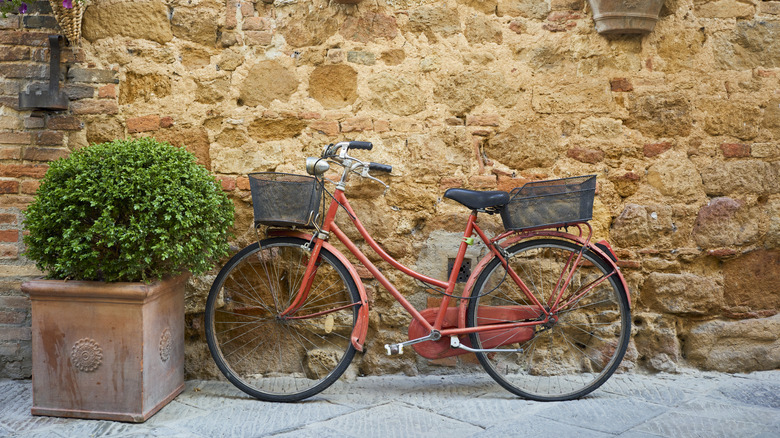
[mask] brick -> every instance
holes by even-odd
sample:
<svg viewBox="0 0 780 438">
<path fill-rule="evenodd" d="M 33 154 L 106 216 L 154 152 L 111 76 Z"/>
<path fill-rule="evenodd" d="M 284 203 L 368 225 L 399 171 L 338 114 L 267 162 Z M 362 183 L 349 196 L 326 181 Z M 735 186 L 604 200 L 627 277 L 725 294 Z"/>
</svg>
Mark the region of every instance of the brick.
<svg viewBox="0 0 780 438">
<path fill-rule="evenodd" d="M 42 131 L 35 134 L 36 140 L 36 145 L 47 146 L 59 146 L 63 145 L 64 139 L 64 133 L 57 131 Z"/>
<path fill-rule="evenodd" d="M 67 156 L 71 153 L 68 149 L 60 148 L 49 148 L 29 147 L 24 150 L 23 158 L 24 160 L 35 161 L 54 161 Z"/>
<path fill-rule="evenodd" d="M 643 148 L 643 152 L 645 157 L 650 158 L 661 154 L 667 151 L 672 148 L 672 144 L 668 142 L 660 142 L 662 143 L 646 144 Z"/>
<path fill-rule="evenodd" d="M 256 45 L 267 46 L 272 44 L 273 33 L 269 31 L 247 31 L 244 33 L 245 41 L 246 45 Z"/>
<path fill-rule="evenodd" d="M 633 85 L 625 78 L 615 78 L 610 81 L 611 91 L 616 92 L 628 92 L 633 91 Z"/>
<path fill-rule="evenodd" d="M 759 3 L 759 14 L 776 15 L 780 15 L 780 1 L 767 1 L 765 0 Z"/>
<path fill-rule="evenodd" d="M 17 45 L 34 46 L 41 47 L 48 46 L 48 33 L 31 32 L 21 31 L 12 31 L 10 32 L 4 32 L 0 33 L 0 44 Z"/>
<path fill-rule="evenodd" d="M 45 127 L 45 119 L 42 117 L 35 117 L 31 116 L 24 120 L 24 127 L 27 129 L 39 129 Z"/>
<path fill-rule="evenodd" d="M 236 185 L 239 190 L 247 191 L 250 190 L 249 179 L 248 177 L 244 176 L 236 178 Z"/>
<path fill-rule="evenodd" d="M 8 177 L 15 178 L 24 177 L 37 178 L 39 179 L 43 177 L 48 169 L 49 165 L 29 164 L 0 164 L 0 177 Z"/>
<path fill-rule="evenodd" d="M 0 29 L 19 29 L 20 25 L 19 15 L 12 15 L 4 18 L 0 14 Z"/>
<path fill-rule="evenodd" d="M 243 17 L 249 17 L 253 15 L 255 11 L 255 7 L 253 2 L 241 2 L 240 6 L 240 10 Z"/>
<path fill-rule="evenodd" d="M 30 48 L 22 46 L 13 46 L 11 47 L 4 47 L 0 53 L 0 61 L 16 61 L 29 60 L 31 56 Z"/>
<path fill-rule="evenodd" d="M 174 126 L 174 121 L 173 117 L 168 116 L 160 118 L 160 127 L 163 128 L 170 128 Z"/>
<path fill-rule="evenodd" d="M 116 88 L 116 84 L 106 84 L 98 89 L 98 98 L 108 98 L 113 99 L 117 97 Z"/>
<path fill-rule="evenodd" d="M 582 148 L 572 148 L 567 151 L 567 156 L 581 162 L 590 164 L 594 164 L 599 162 L 603 160 L 605 155 L 603 151 L 599 150 Z"/>
<path fill-rule="evenodd" d="M 20 186 L 19 181 L 13 180 L 2 180 L 0 183 L 0 194 L 15 194 L 19 193 L 19 188 Z"/>
<path fill-rule="evenodd" d="M 237 15 L 238 3 L 233 0 L 228 0 L 226 3 L 226 10 L 225 21 L 224 25 L 226 29 L 235 29 L 237 25 Z"/>
<path fill-rule="evenodd" d="M 374 131 L 379 133 L 386 132 L 390 131 L 390 122 L 387 120 L 375 120 L 373 126 Z"/>
<path fill-rule="evenodd" d="M 463 178 L 453 177 L 444 177 L 440 179 L 439 186 L 440 190 L 445 190 L 451 188 L 461 188 L 465 186 L 465 181 Z"/>
<path fill-rule="evenodd" d="M 578 11 L 582 10 L 584 2 L 583 0 L 551 0 L 551 10 L 556 11 L 566 10 L 567 11 Z"/>
<path fill-rule="evenodd" d="M 82 121 L 76 117 L 70 116 L 55 116 L 49 118 L 47 124 L 47 128 L 54 130 L 67 130 L 69 131 L 74 130 L 79 130 L 83 129 L 84 125 Z"/>
<path fill-rule="evenodd" d="M 30 308 L 30 301 L 29 297 L 25 296 L 17 295 L 12 295 L 10 296 L 0 296 L 0 308 L 15 309 L 25 309 L 25 310 Z"/>
<path fill-rule="evenodd" d="M 86 99 L 71 103 L 71 110 L 73 114 L 80 115 L 91 115 L 114 114 L 118 114 L 118 105 L 116 101 L 103 99 L 103 100 Z"/>
<path fill-rule="evenodd" d="M 91 83 L 111 83 L 115 84 L 119 83 L 117 72 L 110 70 L 73 67 L 68 72 L 68 79 L 74 82 Z"/>
<path fill-rule="evenodd" d="M 509 192 L 514 188 L 521 187 L 532 180 L 526 178 L 518 177 L 517 178 L 508 176 L 498 175 L 498 182 L 497 189 Z"/>
<path fill-rule="evenodd" d="M 53 16 L 47 15 L 25 15 L 23 19 L 23 25 L 25 28 L 36 29 L 57 29 L 59 26 L 56 20 Z"/>
<path fill-rule="evenodd" d="M 22 148 L 18 146 L 16 147 L 0 147 L 0 160 L 16 160 L 21 159 L 21 152 Z"/>
<path fill-rule="evenodd" d="M 4 327 L 0 332 L 0 341 L 28 341 L 32 339 L 31 332 L 31 327 Z"/>
<path fill-rule="evenodd" d="M 0 312 L 0 324 L 20 324 L 25 321 L 27 316 L 26 312 L 1 311 Z"/>
<path fill-rule="evenodd" d="M 729 158 L 736 158 L 751 157 L 751 149 L 750 145 L 745 144 L 731 143 L 721 143 L 720 148 L 723 153 L 724 157 Z"/>
<path fill-rule="evenodd" d="M 47 79 L 49 70 L 47 65 L 25 64 L 0 64 L 0 76 L 4 76 L 8 78 Z"/>
<path fill-rule="evenodd" d="M 330 137 L 334 137 L 339 135 L 339 123 L 334 120 L 318 120 L 313 122 L 309 125 L 311 129 L 313 129 L 321 133 Z"/>
<path fill-rule="evenodd" d="M 32 140 L 32 136 L 28 133 L 18 132 L 0 132 L 0 144 L 21 144 L 23 145 L 30 144 Z"/>
<path fill-rule="evenodd" d="M 6 107 L 16 110 L 14 111 L 19 111 L 19 101 L 18 96 L 0 96 L 0 108 Z"/>
<path fill-rule="evenodd" d="M 0 115 L 0 130 L 15 130 L 21 128 L 21 121 L 18 117 L 12 116 L 6 116 Z"/>
<path fill-rule="evenodd" d="M 33 196 L 9 194 L 0 196 L 0 208 L 16 208 L 25 209 L 33 202 L 35 198 Z"/>
<path fill-rule="evenodd" d="M 495 189 L 497 186 L 497 180 L 496 176 L 492 175 L 474 175 L 469 178 L 469 186 L 476 190 L 485 189 Z"/>
<path fill-rule="evenodd" d="M 373 125 L 372 120 L 368 117 L 355 117 L 347 119 L 341 123 L 341 131 L 345 133 L 352 132 L 360 132 L 373 130 Z"/>
<path fill-rule="evenodd" d="M 495 114 L 489 114 L 485 115 L 467 115 L 466 122 L 466 126 L 483 126 L 498 127 L 499 125 L 500 119 L 499 115 Z"/>
<path fill-rule="evenodd" d="M 235 190 L 237 185 L 235 177 L 226 176 L 222 175 L 219 175 L 215 177 L 221 184 L 223 191 L 231 191 Z"/>
<path fill-rule="evenodd" d="M 127 119 L 126 123 L 127 127 L 129 133 L 133 133 L 154 131 L 160 129 L 160 117 L 157 115 L 149 115 L 145 116 Z"/>
<path fill-rule="evenodd" d="M 18 222 L 18 217 L 16 214 L 6 213 L 0 213 L 0 224 L 9 225 L 16 225 Z M 0 300 L 2 299 L 1 297 Z"/>
<path fill-rule="evenodd" d="M 41 183 L 37 180 L 29 180 L 21 182 L 21 193 L 24 194 L 35 195 Z"/>
<path fill-rule="evenodd" d="M 82 85 L 68 84 L 63 88 L 63 92 L 67 95 L 70 100 L 73 101 L 84 99 L 90 99 L 94 97 L 95 90 L 92 86 Z"/>
<path fill-rule="evenodd" d="M 5 244 L 0 244 L 0 259 L 7 259 L 5 260 L 14 259 L 18 259 L 19 249 L 17 245 Z"/>
<path fill-rule="evenodd" d="M 0 230 L 0 242 L 14 243 L 19 241 L 19 230 Z"/>
<path fill-rule="evenodd" d="M 244 19 L 242 28 L 246 31 L 265 31 L 270 30 L 270 23 L 268 19 L 264 17 L 248 17 Z"/>
</svg>

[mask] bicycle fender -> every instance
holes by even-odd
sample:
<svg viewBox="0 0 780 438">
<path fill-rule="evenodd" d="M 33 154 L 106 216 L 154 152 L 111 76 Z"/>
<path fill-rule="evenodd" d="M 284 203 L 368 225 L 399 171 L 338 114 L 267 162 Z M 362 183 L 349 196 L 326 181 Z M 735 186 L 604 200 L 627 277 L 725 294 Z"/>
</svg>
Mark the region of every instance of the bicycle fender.
<svg viewBox="0 0 780 438">
<path fill-rule="evenodd" d="M 541 230 L 522 234 L 511 237 L 499 243 L 503 249 L 530 237 L 552 237 L 572 241 L 584 246 L 586 242 L 583 238 L 566 233 L 549 230 Z M 629 306 L 629 310 L 631 306 L 631 297 L 627 283 L 622 273 L 615 260 L 608 254 L 595 244 L 591 244 L 587 246 L 591 251 L 603 257 L 616 271 L 618 278 L 626 293 Z M 489 253 L 471 270 L 478 275 L 472 275 L 467 282 L 464 288 L 464 296 L 470 296 L 475 282 L 484 268 L 495 255 Z M 461 300 L 459 307 L 458 325 L 465 328 L 468 300 Z"/>
<path fill-rule="evenodd" d="M 358 317 L 351 335 L 351 340 L 352 344 L 358 351 L 363 352 L 364 350 L 363 346 L 367 335 L 369 320 L 369 307 L 367 295 L 365 288 L 353 264 L 337 249 L 327 241 L 322 241 L 323 247 L 334 255 L 347 269 L 358 289 L 361 305 L 358 311 Z M 313 235 L 293 230 L 273 230 L 269 232 L 269 236 L 281 236 L 294 237 L 310 241 L 313 239 Z"/>
</svg>

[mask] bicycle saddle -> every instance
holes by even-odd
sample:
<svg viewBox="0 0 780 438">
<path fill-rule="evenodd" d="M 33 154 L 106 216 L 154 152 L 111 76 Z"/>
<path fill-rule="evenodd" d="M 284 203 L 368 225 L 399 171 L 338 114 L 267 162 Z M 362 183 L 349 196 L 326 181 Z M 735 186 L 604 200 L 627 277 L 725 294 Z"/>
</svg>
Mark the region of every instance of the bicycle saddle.
<svg viewBox="0 0 780 438">
<path fill-rule="evenodd" d="M 455 188 L 445 190 L 444 197 L 451 199 L 473 210 L 478 210 L 488 208 L 494 208 L 502 206 L 508 203 L 510 198 L 510 193 L 503 191 L 479 191 Z"/>
</svg>

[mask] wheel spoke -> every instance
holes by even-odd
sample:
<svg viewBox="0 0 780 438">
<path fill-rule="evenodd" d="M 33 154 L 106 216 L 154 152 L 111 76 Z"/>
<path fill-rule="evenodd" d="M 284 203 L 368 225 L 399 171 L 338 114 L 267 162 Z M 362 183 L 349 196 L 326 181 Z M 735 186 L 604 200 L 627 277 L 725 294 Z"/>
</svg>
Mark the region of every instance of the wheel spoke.
<svg viewBox="0 0 780 438">
<path fill-rule="evenodd" d="M 323 248 L 306 298 L 296 312 L 300 319 L 290 319 L 277 315 L 289 308 L 299 292 L 310 255 L 301 238 L 272 238 L 244 249 L 226 264 L 212 287 L 206 306 L 206 332 L 210 350 L 220 370 L 240 389 L 257 398 L 269 401 L 296 401 L 313 395 L 329 386 L 344 372 L 355 352 L 350 336 L 357 317 L 357 304 L 361 301 L 349 272 L 337 258 Z M 224 291 L 224 302 L 219 298 Z"/>
</svg>

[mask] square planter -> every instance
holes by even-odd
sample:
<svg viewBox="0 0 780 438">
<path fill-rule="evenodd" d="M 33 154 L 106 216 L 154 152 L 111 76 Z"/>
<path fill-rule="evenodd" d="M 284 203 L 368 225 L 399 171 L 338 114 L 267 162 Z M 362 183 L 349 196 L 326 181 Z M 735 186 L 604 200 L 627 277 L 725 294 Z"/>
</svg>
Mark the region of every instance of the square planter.
<svg viewBox="0 0 780 438">
<path fill-rule="evenodd" d="M 81 281 L 35 280 L 24 283 L 21 288 L 30 295 L 32 310 L 33 394 L 32 414 L 132 422 L 143 422 L 178 395 L 184 387 L 184 290 L 188 274 L 150 284 L 138 283 L 112 283 Z"/>
</svg>

